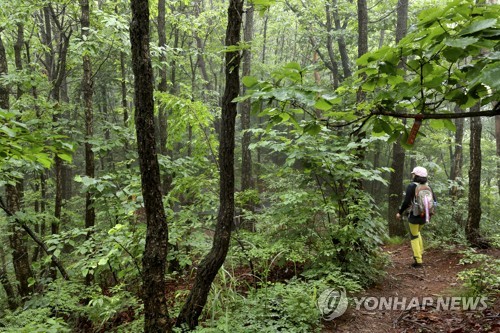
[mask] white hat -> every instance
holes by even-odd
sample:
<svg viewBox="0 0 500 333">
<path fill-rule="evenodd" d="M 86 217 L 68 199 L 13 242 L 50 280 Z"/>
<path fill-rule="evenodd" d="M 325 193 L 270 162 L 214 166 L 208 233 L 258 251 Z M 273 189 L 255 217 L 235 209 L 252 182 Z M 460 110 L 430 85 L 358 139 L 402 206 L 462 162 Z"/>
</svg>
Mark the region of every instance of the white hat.
<svg viewBox="0 0 500 333">
<path fill-rule="evenodd" d="M 415 167 L 411 173 L 416 175 L 417 176 L 423 177 L 427 177 L 428 175 L 427 169 L 423 167 Z"/>
</svg>

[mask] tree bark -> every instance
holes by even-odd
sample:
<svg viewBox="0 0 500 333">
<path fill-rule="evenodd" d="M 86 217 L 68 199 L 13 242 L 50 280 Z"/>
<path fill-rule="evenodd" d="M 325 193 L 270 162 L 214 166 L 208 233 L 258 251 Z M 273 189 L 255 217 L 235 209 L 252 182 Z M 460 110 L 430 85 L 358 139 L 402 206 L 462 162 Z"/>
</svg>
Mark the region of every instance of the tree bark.
<svg viewBox="0 0 500 333">
<path fill-rule="evenodd" d="M 495 127 L 496 145 L 497 165 L 497 183 L 499 194 L 500 196 L 500 116 L 495 116 Z"/>
<path fill-rule="evenodd" d="M 347 20 L 342 26 L 341 24 L 338 11 L 338 0 L 333 0 L 333 7 L 334 9 L 332 13 L 335 29 L 337 31 L 338 35 L 337 41 L 343 69 L 344 75 L 344 80 L 352 76 L 352 74 L 349 63 L 349 59 L 348 52 L 344 36 L 342 30 L 346 30 L 345 29 L 347 25 Z M 365 2 L 365 6 L 367 2 L 363 0 L 362 2 Z M 359 1 L 358 3 L 358 10 L 359 8 Z M 358 17 L 358 23 L 359 21 L 359 15 Z"/>
<path fill-rule="evenodd" d="M 251 101 L 248 99 L 241 103 L 240 109 L 241 113 L 241 126 L 243 134 L 241 143 L 242 147 L 241 178 L 241 191 L 249 190 L 253 188 L 252 175 L 252 161 L 251 152 L 249 148 L 251 141 L 250 125 Z M 247 44 L 251 44 L 253 37 L 254 6 L 251 2 L 247 1 L 248 6 L 245 11 L 244 42 Z M 249 76 L 251 73 L 251 62 L 252 54 L 251 49 L 244 49 L 242 57 L 243 62 L 242 67 L 242 76 Z M 254 224 L 246 220 L 242 222 L 244 227 L 250 230 L 254 230 Z M 244 208 L 248 210 L 252 210 L 252 204 L 247 204 Z M 242 95 L 246 94 L 246 88 L 243 84 L 242 89 Z"/>
<path fill-rule="evenodd" d="M 405 158 L 405 152 L 398 138 L 398 140 L 393 144 L 393 153 L 391 167 L 394 171 L 390 176 L 390 181 L 388 191 L 388 214 L 389 234 L 391 237 L 396 236 L 404 236 L 406 233 L 406 229 L 404 224 L 396 219 L 396 214 L 403 199 L 403 193 L 404 187 L 403 183 Z M 408 0 L 399 0 L 397 6 L 396 44 L 406 35 L 407 31 L 408 7 Z M 400 64 L 400 68 L 404 67 L 405 59 Z"/>
<path fill-rule="evenodd" d="M 85 175 L 90 178 L 95 178 L 94 154 L 92 150 L 92 145 L 90 142 L 93 137 L 93 89 L 92 68 L 90 56 L 86 51 L 83 56 L 83 74 L 82 83 L 83 101 L 85 113 Z M 81 35 L 84 40 L 89 37 L 90 19 L 90 8 L 88 0 L 80 0 L 81 12 Z M 85 210 L 85 228 L 92 228 L 95 224 L 95 210 L 93 206 L 92 192 L 88 189 L 86 193 Z"/>
<path fill-rule="evenodd" d="M 83 69 L 82 86 L 84 111 L 85 125 L 85 142 L 84 146 L 85 154 L 85 176 L 91 178 L 95 178 L 94 151 L 93 153 L 91 141 L 93 137 L 93 89 L 92 68 L 90 56 L 84 49 L 82 64 Z M 86 41 L 89 36 L 90 20 L 90 8 L 88 0 L 80 0 L 81 12 L 81 31 L 82 39 Z M 89 189 L 87 189 L 85 199 L 85 228 L 93 228 L 95 224 L 95 210 L 93 206 L 93 192 Z M 93 279 L 93 275 L 89 273 L 85 279 L 86 284 L 90 285 Z M 88 232 L 87 238 L 91 238 L 91 232 Z"/>
<path fill-rule="evenodd" d="M 44 26 L 42 33 L 42 43 L 46 46 L 45 57 L 45 65 L 48 75 L 48 79 L 51 85 L 49 97 L 52 101 L 56 102 L 56 106 L 53 112 L 52 120 L 54 125 L 58 123 L 58 110 L 61 97 L 61 87 L 66 74 L 67 53 L 72 32 L 71 28 L 64 28 L 61 24 L 59 18 L 65 14 L 64 8 L 57 16 L 50 3 L 43 8 Z M 63 194 L 64 173 L 63 172 L 63 160 L 56 154 L 54 160 L 55 190 L 54 215 L 55 219 L 51 223 L 51 230 L 52 234 L 58 234 L 61 221 Z M 56 269 L 53 265 L 51 268 L 51 278 L 56 280 Z M 52 23 L 56 28 L 55 37 L 52 33 Z M 54 51 L 57 45 L 58 51 Z M 57 60 L 56 53 L 58 54 Z"/>
<path fill-rule="evenodd" d="M 231 232 L 234 216 L 234 152 L 235 144 L 234 140 L 235 132 L 236 104 L 232 100 L 238 96 L 240 86 L 239 77 L 240 53 L 235 51 L 226 53 L 225 64 L 226 85 L 223 97 L 219 153 L 220 175 L 220 204 L 212 249 L 202 261 L 198 268 L 194 284 L 186 302 L 181 310 L 176 323 L 178 327 L 187 327 L 192 330 L 197 326 L 199 317 L 206 302 L 211 285 L 219 269 L 222 265 L 226 257 L 230 242 Z M 240 38 L 240 32 L 242 21 L 243 0 L 230 0 L 228 11 L 228 23 L 225 42 L 226 46 L 238 45 Z"/>
<path fill-rule="evenodd" d="M 165 291 L 165 275 L 167 253 L 168 231 L 166 217 L 162 200 L 160 173 L 156 150 L 153 91 L 153 73 L 149 45 L 149 13 L 148 0 L 131 0 L 132 18 L 130 29 L 130 35 L 132 54 L 132 64 L 134 75 L 135 105 L 135 119 L 140 171 L 147 224 L 146 241 L 143 257 L 143 287 L 142 293 L 145 317 L 144 322 L 144 332 L 171 332 L 171 326 L 168 315 Z"/>
<path fill-rule="evenodd" d="M 481 206 L 481 143 L 482 125 L 480 117 L 475 117 L 470 119 L 470 158 L 469 181 L 468 210 L 468 216 L 465 230 L 467 239 L 473 246 L 480 245 L 480 223 L 482 211 Z M 479 111 L 480 106 L 478 104 L 473 108 Z"/>
<path fill-rule="evenodd" d="M 29 279 L 34 277 L 29 258 L 29 254 L 26 242 L 26 236 L 22 229 L 15 225 L 15 223 L 10 223 L 10 230 L 9 239 L 12 250 L 12 257 L 15 274 L 18 282 L 18 291 L 21 297 L 26 298 L 32 291 L 32 287 L 29 286 Z M 15 213 L 20 211 L 21 207 L 22 185 L 22 180 L 17 180 L 15 185 L 9 184 L 5 185 L 6 197 L 7 203 L 5 208 Z M 0 35 L 0 76 L 8 75 L 8 65 L 6 51 Z M 0 84 L 0 108 L 8 111 L 10 107 L 9 98 L 9 88 Z M 21 66 L 20 60 L 20 52 L 16 54 L 16 67 Z M 21 94 L 21 88 L 18 87 L 18 93 Z M 17 36 L 19 41 L 20 35 Z"/>
<path fill-rule="evenodd" d="M 463 118 L 455 119 L 456 132 L 455 130 L 454 148 L 453 153 L 451 157 L 451 162 L 450 179 L 452 182 L 452 186 L 450 189 L 450 194 L 452 202 L 453 207 L 459 207 L 455 204 L 460 198 L 462 196 L 462 192 L 461 188 L 462 182 L 463 150 L 464 122 Z M 453 219 L 459 226 L 464 226 L 462 212 L 456 208 L 453 212 Z M 459 112 L 462 110 L 458 107 L 456 107 L 454 112 Z"/>
<path fill-rule="evenodd" d="M 16 294 L 12 285 L 8 278 L 5 255 L 3 248 L 0 245 L 0 282 L 4 289 L 7 299 L 8 305 L 10 310 L 13 311 L 19 306 L 18 300 Z"/>
<path fill-rule="evenodd" d="M 165 17 L 166 13 L 165 0 L 158 0 L 158 34 L 159 38 L 158 47 L 163 48 L 159 58 L 161 64 L 159 72 L 160 81 L 158 85 L 158 90 L 165 93 L 168 91 L 167 80 L 166 50 L 164 50 L 167 45 L 165 28 Z M 167 148 L 168 131 L 167 122 L 168 118 L 167 111 L 163 105 L 159 105 L 158 119 L 159 135 L 159 151 L 161 155 L 172 157 L 172 151 Z M 165 194 L 170 191 L 172 183 L 172 176 L 166 172 L 162 178 L 162 192 Z"/>
</svg>

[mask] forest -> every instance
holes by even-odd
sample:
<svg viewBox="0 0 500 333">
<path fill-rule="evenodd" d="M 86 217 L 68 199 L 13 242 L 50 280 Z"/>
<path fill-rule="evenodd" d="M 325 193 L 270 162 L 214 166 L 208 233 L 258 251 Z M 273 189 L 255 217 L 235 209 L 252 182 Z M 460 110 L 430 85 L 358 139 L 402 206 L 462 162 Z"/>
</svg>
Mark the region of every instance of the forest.
<svg viewBox="0 0 500 333">
<path fill-rule="evenodd" d="M 29 0 L 0 0 L 0 325 L 0 332 L 352 332 L 494 332 L 500 328 L 500 103 L 500 5 L 494 0 L 356 0 Z M 406 213 L 398 214 L 416 167 L 423 167 L 436 200 L 435 214 L 424 224 L 419 241 L 424 242 L 423 267 L 416 269 L 415 238 Z M 359 311 L 359 297 L 399 297 L 480 297 L 484 308 L 473 311 L 431 308 Z M 346 304 L 323 298 L 334 289 L 348 295 Z"/>
</svg>

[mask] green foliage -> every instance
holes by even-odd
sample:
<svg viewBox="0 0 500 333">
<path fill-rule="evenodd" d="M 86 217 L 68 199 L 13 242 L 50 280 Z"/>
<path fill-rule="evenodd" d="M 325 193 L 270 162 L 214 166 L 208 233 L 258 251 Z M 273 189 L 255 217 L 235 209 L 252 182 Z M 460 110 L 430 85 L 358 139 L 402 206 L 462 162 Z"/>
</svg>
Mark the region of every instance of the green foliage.
<svg viewBox="0 0 500 333">
<path fill-rule="evenodd" d="M 458 274 L 458 277 L 464 284 L 471 296 L 485 296 L 496 297 L 500 291 L 500 259 L 498 259 L 488 255 L 479 253 L 472 249 L 465 250 L 467 251 L 462 251 L 463 257 L 460 261 L 461 264 L 474 264 L 476 267 L 464 270 Z"/>
<path fill-rule="evenodd" d="M 167 125 L 169 138 L 167 145 L 169 149 L 175 149 L 174 145 L 183 142 L 188 142 L 180 151 L 186 154 L 188 149 L 192 149 L 192 156 L 206 156 L 207 151 L 215 154 L 218 144 L 212 126 L 214 116 L 209 107 L 200 101 L 193 101 L 187 98 L 176 96 L 170 94 L 157 92 L 155 96 L 159 102 L 159 106 L 168 109 L 168 123 Z M 187 135 L 191 133 L 190 137 Z"/>
<path fill-rule="evenodd" d="M 3 318 L 0 321 L 3 327 L 1 331 L 5 333 L 60 333 L 73 332 L 63 318 L 52 318 L 53 314 L 50 308 L 45 307 L 43 308 L 37 308 L 14 313 Z"/>
<path fill-rule="evenodd" d="M 232 303 L 221 303 L 223 313 L 215 320 L 205 322 L 206 327 L 199 327 L 195 332 L 254 332 L 258 331 L 267 332 L 285 331 L 290 332 L 319 332 L 321 327 L 320 322 L 321 317 L 315 303 L 319 292 L 327 287 L 324 282 L 307 282 L 295 279 L 285 283 L 265 283 L 258 289 L 252 289 L 245 297 L 237 296 Z"/>
<path fill-rule="evenodd" d="M 138 298 L 128 291 L 124 289 L 124 285 L 119 285 L 109 289 L 109 295 L 103 295 L 100 291 L 92 295 L 92 298 L 85 310 L 85 313 L 97 329 L 101 329 L 111 320 L 119 314 L 124 311 L 131 309 L 138 311 L 142 310 L 142 306 L 140 306 Z"/>
<path fill-rule="evenodd" d="M 376 51 L 365 54 L 356 61 L 358 65 L 365 67 L 357 72 L 366 76 L 361 85 L 365 91 L 372 92 L 373 106 L 384 109 L 393 109 L 398 107 L 416 110 L 421 113 L 428 113 L 438 110 L 444 101 L 455 103 L 463 108 L 471 107 L 480 99 L 483 106 L 498 99 L 498 84 L 490 79 L 498 69 L 498 23 L 497 16 L 499 5 L 476 6 L 473 1 L 458 1 L 448 2 L 446 6 L 421 11 L 419 21 L 395 47 L 383 47 Z M 398 67 L 403 57 L 407 57 L 407 73 Z M 461 64 L 467 58 L 467 65 Z"/>
<path fill-rule="evenodd" d="M 25 171 L 40 170 L 51 167 L 55 155 L 66 161 L 71 161 L 71 155 L 74 149 L 73 143 L 67 143 L 67 137 L 63 135 L 55 135 L 39 126 L 43 123 L 37 119 L 21 119 L 20 112 L 0 110 L 0 186 L 6 182 L 13 183 L 15 178 L 23 178 L 19 171 Z"/>
<path fill-rule="evenodd" d="M 46 291 L 42 294 L 34 294 L 25 304 L 25 306 L 4 317 L 1 321 L 6 328 L 6 332 L 72 332 L 69 318 L 75 320 L 83 312 L 83 308 L 80 303 L 81 299 L 80 296 L 87 292 L 86 287 L 79 283 L 57 280 L 46 286 Z"/>
</svg>

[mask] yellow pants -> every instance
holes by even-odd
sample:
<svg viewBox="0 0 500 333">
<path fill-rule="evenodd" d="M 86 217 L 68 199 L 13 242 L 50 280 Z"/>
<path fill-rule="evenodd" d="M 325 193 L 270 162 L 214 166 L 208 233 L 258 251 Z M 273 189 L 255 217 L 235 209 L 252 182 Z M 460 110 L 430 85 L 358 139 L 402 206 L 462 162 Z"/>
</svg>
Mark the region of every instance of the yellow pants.
<svg viewBox="0 0 500 333">
<path fill-rule="evenodd" d="M 409 223 L 409 225 L 411 236 L 411 245 L 413 253 L 414 258 L 417 263 L 422 263 L 422 255 L 424 250 L 422 237 L 420 233 L 421 230 L 423 226 L 424 225 L 418 224 Z"/>
</svg>

